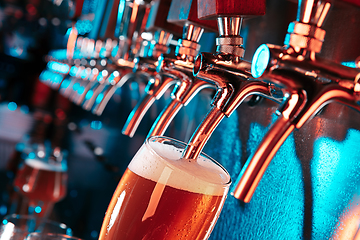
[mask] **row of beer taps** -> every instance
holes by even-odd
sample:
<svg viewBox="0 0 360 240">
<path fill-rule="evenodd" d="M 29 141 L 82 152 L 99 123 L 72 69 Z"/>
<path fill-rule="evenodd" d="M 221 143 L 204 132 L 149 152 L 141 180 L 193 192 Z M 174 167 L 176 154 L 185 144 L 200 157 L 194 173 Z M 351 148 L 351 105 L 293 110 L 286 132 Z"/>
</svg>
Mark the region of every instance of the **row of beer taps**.
<svg viewBox="0 0 360 240">
<path fill-rule="evenodd" d="M 144 115 L 153 103 L 162 96 L 167 89 L 174 85 L 171 95 L 172 101 L 163 109 L 150 130 L 148 136 L 163 135 L 171 121 L 182 107 L 187 105 L 198 92 L 206 87 L 213 90 L 215 94 L 209 111 L 188 142 L 182 157 L 189 159 L 196 159 L 218 124 L 226 117 L 230 116 L 245 99 L 252 96 L 256 98 L 265 97 L 280 104 L 277 112 L 278 118 L 263 139 L 257 149 L 244 165 L 232 191 L 233 196 L 245 202 L 249 202 L 270 161 L 291 132 L 301 127 L 327 104 L 331 102 L 338 102 L 360 112 L 360 61 L 357 62 L 357 68 L 352 68 L 318 57 L 325 37 L 325 30 L 321 29 L 332 5 L 331 0 L 299 0 L 297 18 L 289 24 L 283 47 L 264 43 L 257 49 L 251 63 L 243 59 L 245 50 L 240 32 L 243 19 L 249 16 L 265 14 L 265 1 L 201 0 L 195 1 L 163 0 L 143 1 L 122 0 L 114 2 L 111 16 L 115 16 L 117 39 L 109 39 L 105 41 L 73 37 L 69 46 L 75 47 L 68 49 L 68 58 L 62 60 L 49 57 L 48 67 L 42 74 L 42 80 L 85 109 L 90 110 L 95 114 L 100 115 L 117 89 L 122 87 L 128 81 L 140 81 L 146 84 L 145 93 L 128 117 L 122 133 L 132 137 Z M 215 53 L 199 53 L 200 47 L 199 42 L 204 31 L 218 31 Z M 56 80 L 48 74 L 49 70 L 61 74 Z M 179 37 L 174 52 L 170 53 L 176 37 Z M 76 51 L 82 58 L 72 57 Z M 169 13 L 167 19 L 165 11 Z"/>
</svg>

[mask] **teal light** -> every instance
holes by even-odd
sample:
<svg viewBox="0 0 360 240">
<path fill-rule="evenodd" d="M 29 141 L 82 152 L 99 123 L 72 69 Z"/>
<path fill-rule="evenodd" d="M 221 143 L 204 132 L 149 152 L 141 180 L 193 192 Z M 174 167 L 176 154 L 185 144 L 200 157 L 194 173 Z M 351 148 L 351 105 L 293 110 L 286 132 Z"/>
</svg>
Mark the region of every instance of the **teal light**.
<svg viewBox="0 0 360 240">
<path fill-rule="evenodd" d="M 344 67 L 345 66 L 353 68 L 356 68 L 357 67 L 355 62 L 353 61 L 349 61 L 351 62 L 343 62 L 341 63 Z"/>
<path fill-rule="evenodd" d="M 8 109 L 11 111 L 15 111 L 17 108 L 17 104 L 14 102 L 9 102 L 8 105 Z"/>
<path fill-rule="evenodd" d="M 9 222 L 5 219 L 2 221 L 3 225 L 5 225 Z"/>
<path fill-rule="evenodd" d="M 66 64 L 61 63 L 52 61 L 50 61 L 49 63 L 48 61 L 47 67 L 51 70 L 56 72 L 65 74 L 66 73 L 69 71 L 69 66 Z"/>
<path fill-rule="evenodd" d="M 28 155 L 28 158 L 31 159 L 35 159 L 36 155 L 34 152 L 30 152 Z"/>
<path fill-rule="evenodd" d="M 27 105 L 23 105 L 20 107 L 20 111 L 25 114 L 28 114 L 29 112 L 29 107 Z"/>
<path fill-rule="evenodd" d="M 254 78 L 256 78 L 261 77 L 268 65 L 270 57 L 270 51 L 267 45 L 262 43 L 256 51 L 253 57 L 251 68 L 251 73 Z"/>
<path fill-rule="evenodd" d="M 101 102 L 104 96 L 103 93 L 101 93 L 97 96 L 96 101 L 97 104 Z"/>
<path fill-rule="evenodd" d="M 76 76 L 78 69 L 78 68 L 74 66 L 72 68 L 71 66 L 70 72 L 71 77 L 72 76 Z"/>
<path fill-rule="evenodd" d="M 38 213 L 39 213 L 43 210 L 42 209 L 40 206 L 36 206 L 35 208 L 35 212 Z"/>
<path fill-rule="evenodd" d="M 90 125 L 91 128 L 96 130 L 100 130 L 102 127 L 102 122 L 100 121 L 92 121 Z"/>
<path fill-rule="evenodd" d="M 70 84 L 70 80 L 67 79 L 63 81 L 60 88 L 64 88 L 64 89 L 68 87 Z"/>
<path fill-rule="evenodd" d="M 85 96 L 85 100 L 89 100 L 93 95 L 93 91 L 91 90 L 89 90 Z"/>
<path fill-rule="evenodd" d="M 77 91 L 79 93 L 77 94 L 81 94 L 80 95 L 84 93 L 85 89 L 84 86 L 80 86 Z"/>
<path fill-rule="evenodd" d="M 73 86 L 73 90 L 76 91 L 77 91 L 80 86 L 80 83 L 75 83 Z"/>
</svg>

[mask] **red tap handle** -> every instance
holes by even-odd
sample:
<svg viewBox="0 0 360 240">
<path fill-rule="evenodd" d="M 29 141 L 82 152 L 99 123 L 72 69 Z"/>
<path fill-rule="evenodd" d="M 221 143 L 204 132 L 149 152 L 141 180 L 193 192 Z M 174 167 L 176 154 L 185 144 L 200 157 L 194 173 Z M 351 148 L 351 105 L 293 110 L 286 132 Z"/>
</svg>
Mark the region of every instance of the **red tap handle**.
<svg viewBox="0 0 360 240">
<path fill-rule="evenodd" d="M 172 0 L 167 20 L 172 23 L 182 26 L 186 24 L 192 24 L 197 26 L 202 27 L 210 31 L 217 32 L 218 32 L 217 23 L 215 20 L 200 20 L 198 17 L 198 4 L 197 4 L 199 0 Z"/>
<path fill-rule="evenodd" d="M 74 3 L 75 7 L 74 10 L 74 14 L 71 16 L 69 17 L 74 20 L 75 20 L 80 17 L 82 12 L 84 1 L 85 0 L 75 0 Z"/>
<path fill-rule="evenodd" d="M 264 15 L 266 10 L 266 0 L 198 0 L 198 15 L 199 19 L 215 19 L 220 16 L 225 16 L 229 17 L 234 16 L 245 16 Z"/>
<path fill-rule="evenodd" d="M 178 36 L 182 36 L 183 29 L 181 26 L 171 23 L 167 21 L 167 14 L 165 13 L 168 13 L 171 5 L 172 0 L 156 0 L 152 2 L 152 6 L 149 15 L 148 20 L 146 25 L 146 29 L 149 31 L 164 30 Z"/>
</svg>

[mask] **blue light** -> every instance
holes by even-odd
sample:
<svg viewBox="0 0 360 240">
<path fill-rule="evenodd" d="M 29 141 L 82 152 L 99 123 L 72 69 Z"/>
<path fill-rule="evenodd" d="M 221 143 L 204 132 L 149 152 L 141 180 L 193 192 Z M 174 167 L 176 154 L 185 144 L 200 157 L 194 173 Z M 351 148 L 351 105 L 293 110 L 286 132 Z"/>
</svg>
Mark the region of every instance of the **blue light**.
<svg viewBox="0 0 360 240">
<path fill-rule="evenodd" d="M 25 114 L 28 114 L 29 112 L 29 107 L 25 105 L 23 105 L 20 107 L 20 111 Z"/>
<path fill-rule="evenodd" d="M 89 90 L 85 96 L 85 100 L 89 100 L 93 95 L 93 91 L 91 90 Z"/>
<path fill-rule="evenodd" d="M 344 67 L 345 66 L 352 68 L 357 68 L 356 63 L 351 61 L 349 62 L 343 62 L 341 63 Z"/>
<path fill-rule="evenodd" d="M 31 159 L 35 159 L 36 155 L 34 152 L 30 152 L 28 155 L 28 158 Z"/>
<path fill-rule="evenodd" d="M 80 77 L 83 79 L 85 79 L 87 76 L 88 75 L 86 70 L 85 69 L 81 72 Z"/>
<path fill-rule="evenodd" d="M 107 52 L 105 48 L 102 48 L 99 53 L 99 57 L 101 58 L 105 58 L 106 56 L 106 52 Z"/>
<path fill-rule="evenodd" d="M 5 219 L 2 221 L 3 225 L 5 225 L 9 222 Z"/>
<path fill-rule="evenodd" d="M 26 144 L 25 146 L 25 143 L 19 143 L 17 144 L 16 145 L 16 150 L 20 152 L 22 152 L 25 148 Z"/>
<path fill-rule="evenodd" d="M 51 70 L 56 72 L 65 74 L 66 73 L 69 71 L 69 66 L 66 64 L 61 63 L 52 61 L 50 61 L 49 63 L 48 61 L 47 67 Z"/>
<path fill-rule="evenodd" d="M 77 91 L 80 86 L 80 83 L 75 83 L 73 86 L 73 90 L 76 91 Z"/>
<path fill-rule="evenodd" d="M 66 79 L 62 82 L 60 89 L 61 88 L 67 88 L 70 84 L 70 80 Z"/>
<path fill-rule="evenodd" d="M 7 209 L 6 205 L 1 205 L 0 208 L 0 213 L 1 215 L 5 215 L 7 213 Z"/>
<path fill-rule="evenodd" d="M 93 238 L 97 238 L 98 236 L 98 232 L 94 230 L 94 231 L 91 232 L 91 237 Z"/>
<path fill-rule="evenodd" d="M 40 206 L 36 206 L 35 208 L 35 212 L 38 213 L 39 213 L 43 210 L 42 209 Z"/>
<path fill-rule="evenodd" d="M 14 102 L 9 102 L 8 105 L 8 109 L 11 111 L 15 111 L 17 108 L 17 104 Z"/>
<path fill-rule="evenodd" d="M 102 122 L 100 121 L 92 121 L 90 125 L 91 128 L 96 130 L 100 130 L 102 127 Z"/>
<path fill-rule="evenodd" d="M 103 93 L 101 93 L 97 96 L 96 101 L 97 104 L 101 102 L 104 96 Z"/>
<path fill-rule="evenodd" d="M 60 50 L 56 50 L 49 52 L 49 56 L 50 56 L 58 60 L 63 60 L 67 58 L 67 51 L 66 49 L 62 49 Z"/>
<path fill-rule="evenodd" d="M 270 51 L 267 45 L 262 43 L 256 51 L 253 57 L 251 68 L 251 73 L 254 78 L 258 78 L 258 77 L 262 76 L 262 75 L 267 67 L 270 59 Z"/>
<path fill-rule="evenodd" d="M 79 93 L 77 94 L 81 94 L 80 95 L 84 93 L 85 89 L 85 87 L 84 86 L 80 86 L 77 91 Z"/>
<path fill-rule="evenodd" d="M 70 72 L 71 77 L 72 76 L 76 76 L 78 69 L 78 68 L 74 66 L 72 68 L 71 66 Z"/>
</svg>

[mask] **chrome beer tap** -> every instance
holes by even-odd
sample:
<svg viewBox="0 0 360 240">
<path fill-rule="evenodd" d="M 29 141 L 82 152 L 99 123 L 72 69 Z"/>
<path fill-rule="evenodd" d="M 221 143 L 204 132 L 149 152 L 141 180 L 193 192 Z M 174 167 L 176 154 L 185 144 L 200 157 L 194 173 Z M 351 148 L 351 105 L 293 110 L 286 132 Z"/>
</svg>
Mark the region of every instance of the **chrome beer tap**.
<svg viewBox="0 0 360 240">
<path fill-rule="evenodd" d="M 117 17 L 118 21 L 115 30 L 115 35 L 119 36 L 119 41 L 117 47 L 117 51 L 111 58 L 111 63 L 107 63 L 104 70 L 107 71 L 107 77 L 103 78 L 99 81 L 95 81 L 88 91 L 83 93 L 86 97 L 87 94 L 89 98 L 85 98 L 83 103 L 81 104 L 84 109 L 89 110 L 93 108 L 94 104 L 100 102 L 104 97 L 103 91 L 112 85 L 116 84 L 123 76 L 132 71 L 134 64 L 133 60 L 141 47 L 142 38 L 141 36 L 144 31 L 149 14 L 151 5 L 151 1 L 124 1 L 119 3 L 119 8 Z"/>
<path fill-rule="evenodd" d="M 232 12 L 228 10 L 224 15 L 216 11 L 213 13 L 207 12 L 200 16 L 208 18 L 218 15 L 217 22 L 218 20 L 219 36 L 216 40 L 217 49 L 215 54 L 205 53 L 198 55 L 195 61 L 193 70 L 194 76 L 217 86 L 217 92 L 212 102 L 212 107 L 192 136 L 182 156 L 188 159 L 196 159 L 210 137 L 212 133 L 224 117 L 229 117 L 236 108 L 250 95 L 259 95 L 277 101 L 279 100 L 273 96 L 272 91 L 274 87 L 269 84 L 259 80 L 253 79 L 250 72 L 251 64 L 250 62 L 243 60 L 244 51 L 243 44 L 243 39 L 240 35 L 240 32 L 243 16 L 250 14 L 255 14 L 257 15 L 264 14 L 265 9 L 255 9 L 250 2 L 243 4 L 244 9 L 236 12 Z M 205 5 L 200 2 L 200 6 Z M 265 1 L 262 6 L 265 7 Z"/>
<path fill-rule="evenodd" d="M 197 1 L 188 2 L 172 1 L 168 16 L 168 20 L 172 23 L 185 24 L 183 31 L 182 37 L 179 41 L 174 55 L 163 55 L 157 64 L 157 71 L 153 78 L 149 80 L 146 90 L 146 94 L 133 110 L 130 114 L 123 129 L 123 134 L 132 137 L 136 130 L 144 115 L 155 100 L 159 99 L 162 95 L 172 84 L 177 84 L 172 94 L 173 101 L 170 102 L 157 119 L 148 135 L 162 135 L 170 122 L 183 105 L 187 104 L 197 92 L 206 87 L 211 87 L 209 83 L 195 79 L 192 75 L 194 57 L 196 56 L 200 49 L 199 42 L 205 27 L 212 30 L 217 28 L 213 21 L 199 21 L 197 17 Z M 180 16 L 179 9 L 188 14 Z"/>
<path fill-rule="evenodd" d="M 356 110 L 360 111 L 359 101 L 360 91 L 360 70 L 343 66 L 334 62 L 319 58 L 316 54 L 320 52 L 325 35 L 325 31 L 321 28 L 331 5 L 331 1 L 299 1 L 297 20 L 290 23 L 283 47 L 266 44 L 261 45 L 255 52 L 251 68 L 252 75 L 266 80 L 273 84 L 280 86 L 285 91 L 283 102 L 277 112 L 279 117 L 265 136 L 255 152 L 248 160 L 243 168 L 237 181 L 236 186 L 232 194 L 237 198 L 245 202 L 249 202 L 267 167 L 279 148 L 294 129 L 299 129 L 311 118 L 330 102 L 338 102 Z"/>
<path fill-rule="evenodd" d="M 172 39 L 173 34 L 162 30 L 158 30 L 153 35 L 153 39 L 149 41 L 144 40 L 139 52 L 138 51 L 139 56 L 135 58 L 133 64 L 134 67 L 133 72 L 128 73 L 122 77 L 116 80 L 111 82 L 102 89 L 101 95 L 103 96 L 101 100 L 95 102 L 92 108 L 92 112 L 97 115 L 101 115 L 105 108 L 107 104 L 117 89 L 123 86 L 127 82 L 131 79 L 139 79 L 143 82 L 146 82 L 150 79 L 156 78 L 156 67 L 157 59 L 162 53 L 166 53 L 170 51 L 169 45 Z M 112 73 L 118 75 L 117 71 Z"/>
<path fill-rule="evenodd" d="M 181 27 L 167 22 L 165 13 L 169 11 L 171 0 L 158 0 L 152 2 L 144 31 L 141 35 L 142 41 L 140 47 L 137 51 L 136 56 L 128 67 L 133 67 L 133 71 L 128 73 L 114 81 L 112 80 L 111 84 L 106 85 L 100 94 L 101 94 L 101 99 L 93 104 L 92 111 L 94 114 L 101 115 L 104 109 L 116 90 L 124 85 L 128 81 L 132 79 L 139 80 L 146 82 L 156 74 L 156 67 L 155 65 L 159 56 L 164 53 L 168 53 L 170 50 L 169 46 L 173 38 L 173 35 L 181 35 Z M 113 72 L 117 75 L 119 73 Z"/>
</svg>

